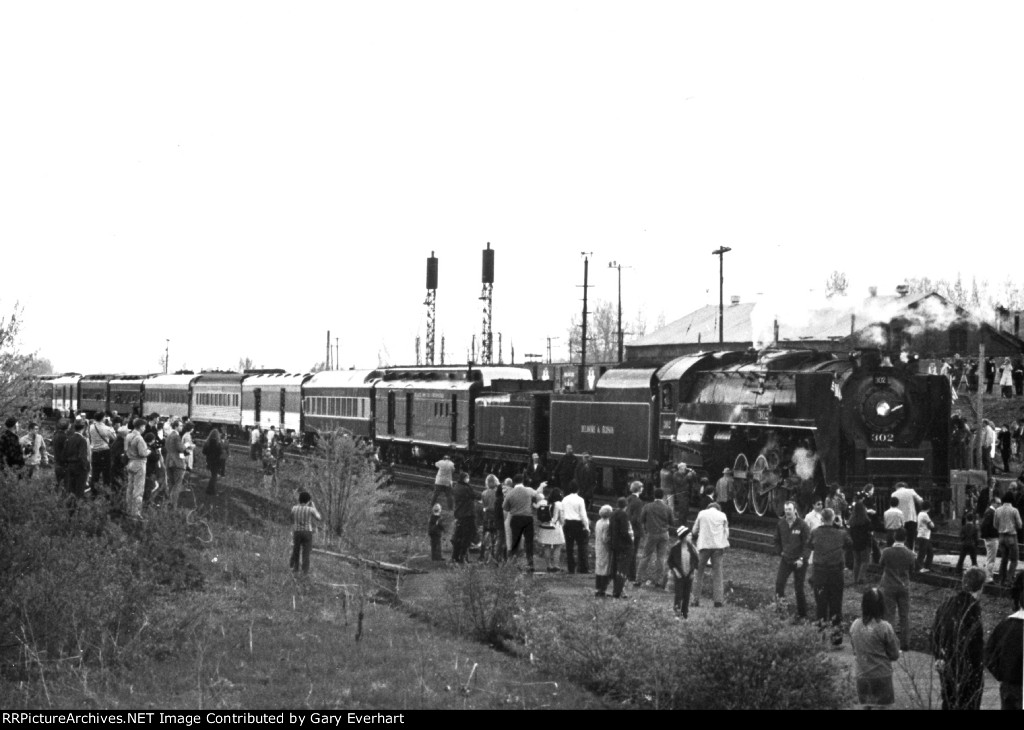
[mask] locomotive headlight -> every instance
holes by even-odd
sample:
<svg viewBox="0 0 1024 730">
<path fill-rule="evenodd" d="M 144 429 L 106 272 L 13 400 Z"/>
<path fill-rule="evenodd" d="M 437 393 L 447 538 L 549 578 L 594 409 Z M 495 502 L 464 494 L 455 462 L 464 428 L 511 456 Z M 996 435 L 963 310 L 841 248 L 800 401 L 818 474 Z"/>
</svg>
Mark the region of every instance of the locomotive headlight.
<svg viewBox="0 0 1024 730">
<path fill-rule="evenodd" d="M 903 397 L 891 388 L 878 388 L 866 394 L 862 403 L 862 416 L 868 429 L 874 432 L 891 432 L 899 428 L 906 415 L 905 404 Z"/>
<path fill-rule="evenodd" d="M 882 400 L 876 405 L 876 412 L 878 416 L 884 418 L 894 413 L 903 407 L 903 403 L 893 406 L 887 401 Z"/>
</svg>

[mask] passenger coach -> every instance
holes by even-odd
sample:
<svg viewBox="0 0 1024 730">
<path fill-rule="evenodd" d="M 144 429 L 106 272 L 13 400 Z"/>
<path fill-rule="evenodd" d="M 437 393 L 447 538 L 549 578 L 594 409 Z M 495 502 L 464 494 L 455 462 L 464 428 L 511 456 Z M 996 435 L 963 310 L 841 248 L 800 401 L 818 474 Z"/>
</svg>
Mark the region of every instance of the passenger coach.
<svg viewBox="0 0 1024 730">
<path fill-rule="evenodd" d="M 164 418 L 173 418 L 192 417 L 190 413 L 190 405 L 191 385 L 199 376 L 191 373 L 158 375 L 148 378 L 143 382 L 144 392 L 144 414 L 155 412 Z"/>
<path fill-rule="evenodd" d="M 245 376 L 239 373 L 227 372 L 200 373 L 192 382 L 190 400 L 190 418 L 203 432 L 215 427 L 233 435 L 241 434 L 242 428 L 242 389 L 241 384 Z"/>
<path fill-rule="evenodd" d="M 79 384 L 83 376 L 78 373 L 67 373 L 53 379 L 49 383 L 52 392 L 51 403 L 51 408 L 54 414 L 60 416 L 70 416 L 79 410 Z"/>
<path fill-rule="evenodd" d="M 109 384 L 109 405 L 106 410 L 110 412 L 117 411 L 119 415 L 141 415 L 143 411 L 143 384 L 146 376 L 136 375 L 138 376 L 119 376 L 111 380 Z"/>
<path fill-rule="evenodd" d="M 374 436 L 373 387 L 382 374 L 379 370 L 330 370 L 316 373 L 302 385 L 303 430 L 307 435 L 343 429 L 356 436 L 372 440 Z"/>
<path fill-rule="evenodd" d="M 242 425 L 246 427 L 257 425 L 262 429 L 266 430 L 273 426 L 281 433 L 287 435 L 303 433 L 301 407 L 302 387 L 305 382 L 312 377 L 309 373 L 295 374 L 283 373 L 248 375 L 242 382 Z"/>
<path fill-rule="evenodd" d="M 82 377 L 79 386 L 79 406 L 77 410 L 91 417 L 94 413 L 110 411 L 109 396 L 109 387 L 110 381 L 121 376 L 106 374 L 92 374 Z"/>
<path fill-rule="evenodd" d="M 533 381 L 529 369 L 514 367 L 469 366 L 445 368 L 389 368 L 375 387 L 375 409 L 376 439 L 387 459 L 401 463 L 420 462 L 431 464 L 444 453 L 469 452 L 473 443 L 474 403 L 479 394 L 490 392 L 498 381 Z"/>
</svg>

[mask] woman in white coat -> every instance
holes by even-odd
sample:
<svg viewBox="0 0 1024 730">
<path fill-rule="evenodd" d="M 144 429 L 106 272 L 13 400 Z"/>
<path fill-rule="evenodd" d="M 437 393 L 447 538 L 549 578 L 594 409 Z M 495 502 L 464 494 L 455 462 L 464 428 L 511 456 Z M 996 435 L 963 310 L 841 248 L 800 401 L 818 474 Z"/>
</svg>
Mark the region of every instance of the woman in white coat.
<svg viewBox="0 0 1024 730">
<path fill-rule="evenodd" d="M 610 526 L 610 518 L 614 510 L 610 505 L 603 505 L 599 512 L 599 518 L 595 525 L 594 535 L 595 555 L 595 569 L 596 597 L 607 597 L 607 588 L 612 576 L 611 565 Z"/>
</svg>

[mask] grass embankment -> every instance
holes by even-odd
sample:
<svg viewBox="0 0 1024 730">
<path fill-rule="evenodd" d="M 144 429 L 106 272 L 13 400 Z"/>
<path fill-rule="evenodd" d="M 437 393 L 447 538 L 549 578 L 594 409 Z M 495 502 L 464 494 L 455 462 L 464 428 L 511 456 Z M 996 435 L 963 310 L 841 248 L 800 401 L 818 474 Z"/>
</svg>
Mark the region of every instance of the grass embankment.
<svg viewBox="0 0 1024 730">
<path fill-rule="evenodd" d="M 0 691 L 5 708 L 168 708 L 172 709 L 293 708 L 572 708 L 600 706 L 593 695 L 551 679 L 519 659 L 468 639 L 459 638 L 392 607 L 394 586 L 340 560 L 314 553 L 310 577 L 296 579 L 289 570 L 290 532 L 287 516 L 299 471 L 293 464 L 282 467 L 282 487 L 273 495 L 265 493 L 249 463 L 234 458 L 217 497 L 207 498 L 196 479 L 197 520 L 196 562 L 204 578 L 202 589 L 163 591 L 143 606 L 131 653 L 85 658 L 70 651 L 37 651 L 33 657 L 13 638 L 7 641 Z M 396 559 L 425 539 L 404 522 L 412 513 L 400 494 L 388 499 L 387 532 L 374 541 L 374 557 Z M 164 519 L 186 521 L 186 511 L 152 516 L 148 526 Z"/>
</svg>

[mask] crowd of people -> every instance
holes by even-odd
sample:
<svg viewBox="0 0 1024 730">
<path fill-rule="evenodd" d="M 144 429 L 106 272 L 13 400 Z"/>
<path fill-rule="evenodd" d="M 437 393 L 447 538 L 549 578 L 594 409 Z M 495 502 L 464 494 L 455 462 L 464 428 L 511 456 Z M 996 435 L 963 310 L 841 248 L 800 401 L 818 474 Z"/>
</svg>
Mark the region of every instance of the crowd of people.
<svg viewBox="0 0 1024 730">
<path fill-rule="evenodd" d="M 731 472 L 726 468 L 714 485 L 684 464 L 665 465 L 649 500 L 642 497 L 649 486 L 637 480 L 629 486 L 629 496 L 601 506 L 592 525 L 588 515 L 593 481 L 582 491 L 576 477 L 589 458 L 582 454 L 570 471 L 564 458 L 549 474 L 535 453 L 527 470 L 502 482 L 496 475 L 487 475 L 482 496 L 475 493 L 466 474 L 447 456 L 438 461 L 429 524 L 432 560 L 442 560 L 442 537 L 446 531 L 445 506 L 453 513 L 451 561 L 462 564 L 478 546 L 482 561 L 503 561 L 525 555 L 525 568 L 533 573 L 542 559 L 545 572 L 560 572 L 560 553 L 564 547 L 569 574 L 595 574 L 594 597 L 627 598 L 626 587 L 672 590 L 674 613 L 683 620 L 702 599 L 702 583 L 710 571 L 712 606 L 721 608 L 725 601 L 724 565 L 729 543 Z M 892 661 L 909 648 L 911 575 L 933 569 L 932 532 L 937 528 L 928 503 L 905 483 L 897 483 L 883 512 L 872 485 L 848 497 L 834 486 L 802 516 L 795 501 L 787 502 L 775 529 L 775 548 L 780 559 L 774 587 L 777 599 L 784 604 L 787 585 L 792 583 L 798 620 L 815 620 L 824 640 L 839 648 L 844 642 L 843 600 L 847 569 L 851 569 L 854 587 L 877 581 L 863 593 L 862 616 L 854 622 L 849 634 L 856 657 L 859 696 L 865 706 L 883 706 L 892 702 Z M 971 555 L 969 542 L 988 539 L 990 522 L 1004 562 L 997 571 L 995 551 L 983 566 L 964 571 L 963 589 L 937 612 L 933 644 L 943 685 L 943 702 L 950 707 L 973 707 L 980 696 L 961 681 L 961 625 L 951 635 L 949 615 L 975 615 L 965 595 L 976 602 L 986 582 L 998 580 L 1018 593 L 1022 574 L 1016 574 L 1021 491 L 1017 484 L 1000 495 L 986 491 L 984 509 L 963 520 L 964 558 Z M 1010 679 L 1006 691 L 1007 707 L 1020 700 Z M 815 603 L 811 617 L 804 583 L 810 582 Z M 971 656 L 978 660 L 1003 650 L 999 645 Z M 592 539 L 594 562 L 591 572 L 589 544 Z M 569 445 L 565 455 L 575 458 Z"/>
<path fill-rule="evenodd" d="M 1007 398 L 1024 395 L 1024 358 L 1018 357 L 1012 361 L 1010 357 L 1003 357 L 997 364 L 997 358 L 987 357 L 982 364 L 977 358 L 963 358 L 956 353 L 952 359 L 934 360 L 928 364 L 928 374 L 940 374 L 948 377 L 954 390 L 959 391 L 977 392 L 981 386 L 982 376 L 986 394 L 993 394 L 995 386 L 999 384 L 1001 396 Z"/>
<path fill-rule="evenodd" d="M 195 425 L 186 417 L 161 418 L 156 412 L 144 417 L 124 418 L 115 412 L 58 419 L 48 447 L 35 422 L 28 422 L 23 433 L 16 417 L 7 418 L 0 439 L 0 452 L 3 465 L 21 479 L 33 481 L 46 480 L 44 468 L 52 465 L 52 485 L 67 496 L 72 509 L 80 500 L 104 498 L 130 518 L 144 522 L 143 507 L 163 503 L 176 508 L 184 491 L 191 491 L 196 459 Z M 206 488 L 207 495 L 216 495 L 218 478 L 224 475 L 229 453 L 226 438 L 214 427 L 207 435 L 200 450 L 210 475 Z"/>
</svg>

